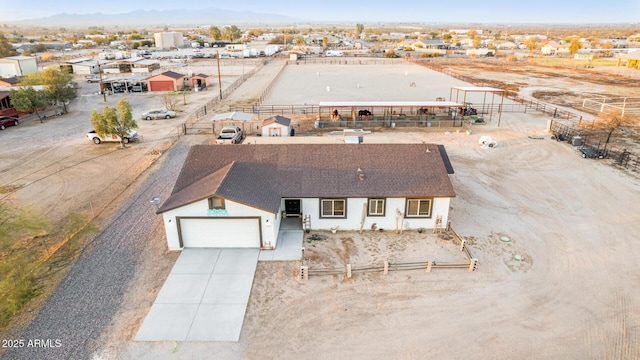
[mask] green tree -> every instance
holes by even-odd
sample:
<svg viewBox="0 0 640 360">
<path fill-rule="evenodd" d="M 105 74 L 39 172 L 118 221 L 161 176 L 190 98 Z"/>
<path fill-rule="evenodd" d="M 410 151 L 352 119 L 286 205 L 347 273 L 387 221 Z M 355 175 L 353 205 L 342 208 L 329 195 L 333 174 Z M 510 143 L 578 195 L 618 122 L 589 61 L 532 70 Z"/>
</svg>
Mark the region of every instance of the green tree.
<svg viewBox="0 0 640 360">
<path fill-rule="evenodd" d="M 295 37 L 296 45 L 298 46 L 302 46 L 306 45 L 305 39 L 304 36 L 300 35 L 298 35 Z"/>
<path fill-rule="evenodd" d="M 13 46 L 11 45 L 2 32 L 0 32 L 0 58 L 11 56 L 13 56 L 15 53 Z"/>
<path fill-rule="evenodd" d="M 104 107 L 102 112 L 92 111 L 90 121 L 94 128 L 97 134 L 103 137 L 110 134 L 117 135 L 121 138 L 121 144 L 122 148 L 126 148 L 125 138 L 131 130 L 138 128 L 138 126 L 132 115 L 132 107 L 128 101 L 123 98 L 118 101 L 115 108 L 107 106 Z"/>
<path fill-rule="evenodd" d="M 570 42 L 569 49 L 571 54 L 573 55 L 577 53 L 582 47 L 582 46 L 578 38 L 572 38 Z"/>
<path fill-rule="evenodd" d="M 222 34 L 219 28 L 215 26 L 211 26 L 209 29 L 209 36 L 215 40 L 219 40 L 222 38 Z"/>
<path fill-rule="evenodd" d="M 233 26 L 229 26 L 225 27 L 222 36 L 225 39 L 232 41 L 239 39 L 242 37 L 242 33 L 240 29 L 235 25 L 231 25 Z"/>
<path fill-rule="evenodd" d="M 45 86 L 44 93 L 47 100 L 55 104 L 62 104 L 64 113 L 68 113 L 67 103 L 77 97 L 77 90 L 73 82 L 73 75 L 53 68 L 47 68 L 41 72 L 31 74 L 20 82 L 24 85 L 41 85 Z"/>
<path fill-rule="evenodd" d="M 34 86 L 25 86 L 20 88 L 17 90 L 12 90 L 10 97 L 12 106 L 17 110 L 23 112 L 35 112 L 41 122 L 44 121 L 39 111 L 44 111 L 48 105 L 46 96 L 43 92 L 35 90 Z"/>
<path fill-rule="evenodd" d="M 46 85 L 45 91 L 49 99 L 56 104 L 62 104 L 63 108 L 63 113 L 68 113 L 67 103 L 77 97 L 77 90 L 73 81 L 73 74 L 65 73 L 59 70 L 49 68 L 42 71 L 42 76 L 45 87 Z"/>
<path fill-rule="evenodd" d="M 357 24 L 356 25 L 356 29 L 355 34 L 358 39 L 363 32 L 364 30 L 364 25 L 359 23 Z"/>
</svg>

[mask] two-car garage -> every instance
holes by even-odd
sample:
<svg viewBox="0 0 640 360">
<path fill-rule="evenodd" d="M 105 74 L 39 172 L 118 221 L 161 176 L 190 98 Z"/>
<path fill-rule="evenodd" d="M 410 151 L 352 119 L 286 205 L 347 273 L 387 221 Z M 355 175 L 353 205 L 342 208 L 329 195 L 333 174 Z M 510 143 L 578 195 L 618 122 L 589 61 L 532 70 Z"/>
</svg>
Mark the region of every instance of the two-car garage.
<svg viewBox="0 0 640 360">
<path fill-rule="evenodd" d="M 180 246 L 183 248 L 258 248 L 262 247 L 260 217 L 177 217 Z"/>
<path fill-rule="evenodd" d="M 147 78 L 147 81 L 150 91 L 179 91 L 183 90 L 185 86 L 186 76 L 172 71 L 167 71 Z"/>
</svg>

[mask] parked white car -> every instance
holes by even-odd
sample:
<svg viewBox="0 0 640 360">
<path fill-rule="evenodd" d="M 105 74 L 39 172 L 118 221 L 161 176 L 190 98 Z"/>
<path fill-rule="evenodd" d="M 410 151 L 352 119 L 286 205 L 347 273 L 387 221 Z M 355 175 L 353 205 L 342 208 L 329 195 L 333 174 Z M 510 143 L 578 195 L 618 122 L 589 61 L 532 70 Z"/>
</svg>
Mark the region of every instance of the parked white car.
<svg viewBox="0 0 640 360">
<path fill-rule="evenodd" d="M 145 120 L 162 119 L 167 119 L 176 117 L 176 112 L 163 109 L 155 109 L 157 110 L 153 110 L 142 113 L 141 118 Z"/>
<path fill-rule="evenodd" d="M 99 144 L 102 142 L 121 142 L 120 136 L 116 135 L 106 135 L 102 137 L 97 134 L 95 130 L 92 130 L 86 134 L 87 138 L 95 144 Z M 123 139 L 125 144 L 131 142 L 138 140 L 138 134 L 135 130 L 130 130 L 127 136 Z"/>
<path fill-rule="evenodd" d="M 343 51 L 333 50 L 329 50 L 325 52 L 325 56 L 328 57 L 340 57 L 344 56 L 344 55 Z"/>
</svg>

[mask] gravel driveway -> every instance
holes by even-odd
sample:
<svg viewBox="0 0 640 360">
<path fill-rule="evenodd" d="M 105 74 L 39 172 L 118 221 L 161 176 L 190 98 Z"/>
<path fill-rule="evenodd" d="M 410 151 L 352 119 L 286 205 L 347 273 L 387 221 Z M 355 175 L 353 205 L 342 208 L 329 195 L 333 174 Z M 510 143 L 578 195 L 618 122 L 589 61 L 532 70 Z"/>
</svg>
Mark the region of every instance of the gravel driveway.
<svg viewBox="0 0 640 360">
<path fill-rule="evenodd" d="M 190 146 L 183 142 L 179 142 L 165 154 L 164 160 L 157 163 L 150 169 L 150 174 L 128 199 L 111 221 L 83 252 L 74 267 L 52 295 L 35 319 L 20 337 L 26 341 L 37 339 L 59 341 L 60 346 L 51 348 L 13 348 L 3 355 L 7 359 L 88 359 L 95 347 L 94 341 L 100 336 L 102 330 L 108 326 L 119 307 L 145 251 L 147 234 L 162 224 L 162 219 L 155 214 L 155 207 L 150 204 L 150 199 L 155 196 L 167 197 L 173 186 Z"/>
<path fill-rule="evenodd" d="M 128 192 L 124 194 L 122 204 L 112 217 L 79 256 L 76 263 L 59 285 L 27 328 L 20 336 L 26 346 L 19 348 L 10 348 L 1 357 L 5 359 L 91 359 L 102 346 L 100 337 L 112 324 L 126 297 L 136 275 L 143 271 L 148 262 L 150 242 L 160 240 L 154 237 L 158 229 L 162 229 L 162 218 L 154 213 L 156 209 L 149 201 L 156 196 L 166 199 L 170 193 L 192 142 L 203 141 L 199 136 L 188 136 L 178 141 L 136 181 Z M 38 132 L 36 138 L 48 140 L 46 144 L 40 142 L 35 145 L 16 141 L 27 152 L 33 147 L 51 146 L 58 150 L 70 146 L 87 146 L 85 138 L 72 134 L 85 132 L 86 120 L 73 123 L 73 118 L 84 119 L 88 118 L 89 109 L 95 106 L 96 97 L 79 97 L 73 108 L 78 113 L 74 118 L 67 116 L 58 121 L 56 126 L 32 126 L 29 131 Z M 255 97 L 282 67 L 282 63 L 272 63 L 246 82 L 219 105 L 223 107 L 249 97 Z M 145 144 L 152 144 L 163 140 L 161 125 L 142 123 L 148 135 Z M 55 129 L 65 139 L 45 136 L 47 130 Z M 39 347 L 27 346 L 30 341 L 37 340 L 47 345 Z M 148 102 L 159 101 L 146 94 L 139 98 L 149 98 Z M 91 152 L 103 148 L 88 145 Z M 84 181 L 95 182 L 85 174 Z M 84 147 L 76 153 L 88 151 Z M 133 158 L 125 161 L 139 161 Z M 109 103 L 117 101 L 109 98 Z M 14 137 L 21 136 L 17 132 Z"/>
</svg>

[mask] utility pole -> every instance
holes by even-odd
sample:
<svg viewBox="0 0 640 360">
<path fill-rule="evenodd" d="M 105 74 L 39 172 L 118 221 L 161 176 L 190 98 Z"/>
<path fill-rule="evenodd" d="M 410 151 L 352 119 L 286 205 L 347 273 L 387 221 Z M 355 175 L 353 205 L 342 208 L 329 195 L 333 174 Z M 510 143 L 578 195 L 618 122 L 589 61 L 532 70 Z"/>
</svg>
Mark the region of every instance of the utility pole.
<svg viewBox="0 0 640 360">
<path fill-rule="evenodd" d="M 97 62 L 99 74 L 99 78 L 100 88 L 101 92 L 103 95 L 104 102 L 106 102 L 106 95 L 103 82 L 102 74 L 100 66 L 99 60 L 98 58 Z"/>
<path fill-rule="evenodd" d="M 219 52 L 217 49 L 216 51 L 217 67 L 218 71 L 219 89 L 220 97 L 220 99 L 221 101 L 223 97 L 222 92 L 221 78 L 220 67 L 220 59 Z"/>
</svg>

